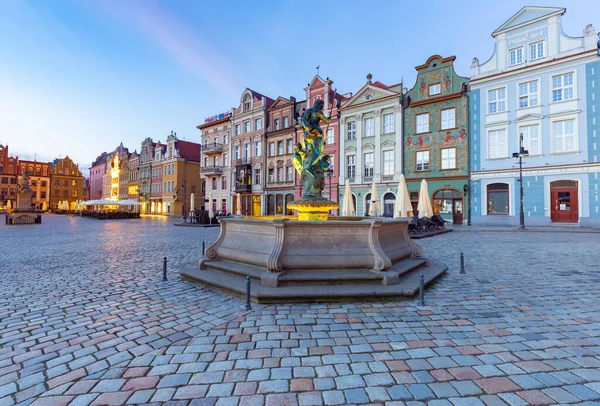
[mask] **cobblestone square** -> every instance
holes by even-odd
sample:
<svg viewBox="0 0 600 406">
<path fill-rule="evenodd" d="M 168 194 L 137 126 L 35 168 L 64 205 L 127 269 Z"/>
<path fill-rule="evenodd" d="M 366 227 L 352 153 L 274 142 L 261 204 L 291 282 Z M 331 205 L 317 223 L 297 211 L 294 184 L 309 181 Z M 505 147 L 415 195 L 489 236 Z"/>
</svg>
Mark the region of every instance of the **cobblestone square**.
<svg viewBox="0 0 600 406">
<path fill-rule="evenodd" d="M 139 220 L 101 221 L 87 218 L 47 215 L 40 226 L 0 226 L 3 249 L 0 264 L 3 285 L 0 291 L 0 405 L 117 405 L 150 404 L 189 405 L 339 405 L 360 404 L 397 405 L 449 405 L 592 404 L 600 402 L 600 233 L 576 232 L 458 231 L 418 241 L 427 257 L 447 263 L 450 271 L 426 292 L 425 306 L 418 306 L 417 300 L 276 305 L 253 305 L 253 311 L 244 311 L 244 302 L 180 278 L 177 271 L 199 260 L 203 241 L 208 245 L 218 237 L 219 228 L 173 227 L 175 220 L 162 217 L 146 217 Z M 161 281 L 164 256 L 168 257 L 168 282 Z M 464 252 L 466 274 L 460 274 L 460 252 Z"/>
</svg>

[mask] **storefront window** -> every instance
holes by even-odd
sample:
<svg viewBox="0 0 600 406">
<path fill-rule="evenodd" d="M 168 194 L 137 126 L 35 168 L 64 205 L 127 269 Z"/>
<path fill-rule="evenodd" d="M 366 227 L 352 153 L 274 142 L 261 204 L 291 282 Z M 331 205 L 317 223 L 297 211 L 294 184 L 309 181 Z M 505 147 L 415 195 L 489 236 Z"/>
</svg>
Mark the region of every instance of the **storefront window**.
<svg viewBox="0 0 600 406">
<path fill-rule="evenodd" d="M 509 215 L 509 188 L 508 184 L 500 183 L 496 183 L 487 185 L 487 211 L 488 215 Z"/>
</svg>

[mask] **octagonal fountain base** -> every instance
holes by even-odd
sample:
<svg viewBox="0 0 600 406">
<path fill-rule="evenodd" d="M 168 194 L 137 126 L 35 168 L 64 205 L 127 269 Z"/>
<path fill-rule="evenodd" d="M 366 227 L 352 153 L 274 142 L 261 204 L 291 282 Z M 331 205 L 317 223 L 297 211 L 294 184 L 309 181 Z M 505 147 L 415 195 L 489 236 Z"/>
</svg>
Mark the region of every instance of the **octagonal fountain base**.
<svg viewBox="0 0 600 406">
<path fill-rule="evenodd" d="M 259 218 L 237 217 L 222 217 L 220 235 L 217 241 L 209 247 L 197 266 L 188 268 L 181 272 L 182 276 L 239 296 L 245 296 L 245 277 L 252 276 L 251 300 L 260 303 L 329 301 L 347 299 L 411 298 L 419 291 L 419 275 L 423 273 L 426 286 L 431 283 L 448 270 L 445 265 L 422 257 L 422 249 L 411 240 L 408 234 L 408 219 L 369 218 L 355 217 L 333 217 L 326 221 L 299 221 L 292 217 Z"/>
</svg>

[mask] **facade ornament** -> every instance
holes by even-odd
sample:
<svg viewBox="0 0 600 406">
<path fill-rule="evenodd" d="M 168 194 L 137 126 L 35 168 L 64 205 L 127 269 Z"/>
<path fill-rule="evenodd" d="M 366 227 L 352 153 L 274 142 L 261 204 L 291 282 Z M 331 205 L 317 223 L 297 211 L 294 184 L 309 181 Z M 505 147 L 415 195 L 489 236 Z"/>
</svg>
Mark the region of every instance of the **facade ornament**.
<svg viewBox="0 0 600 406">
<path fill-rule="evenodd" d="M 479 59 L 476 57 L 474 57 L 471 64 L 471 68 L 475 68 L 479 66 Z"/>
<path fill-rule="evenodd" d="M 584 36 L 593 36 L 596 34 L 595 29 L 596 28 L 592 25 L 594 24 L 587 24 L 583 31 Z"/>
<path fill-rule="evenodd" d="M 398 105 L 396 105 L 394 109 L 395 113 L 401 113 L 402 111 L 402 107 L 399 103 Z"/>
<path fill-rule="evenodd" d="M 378 108 L 380 109 L 375 109 L 374 112 L 375 117 L 381 117 L 382 111 L 382 109 Z"/>
<path fill-rule="evenodd" d="M 360 112 L 362 113 L 358 113 L 355 115 L 355 119 L 357 122 L 362 120 L 364 115 L 364 113 Z"/>
</svg>

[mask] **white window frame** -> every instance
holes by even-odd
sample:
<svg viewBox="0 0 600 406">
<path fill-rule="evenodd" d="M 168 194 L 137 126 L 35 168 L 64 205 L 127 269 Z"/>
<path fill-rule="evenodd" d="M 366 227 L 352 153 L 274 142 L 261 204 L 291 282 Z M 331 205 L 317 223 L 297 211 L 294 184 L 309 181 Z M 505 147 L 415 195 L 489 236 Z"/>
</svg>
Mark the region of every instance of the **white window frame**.
<svg viewBox="0 0 600 406">
<path fill-rule="evenodd" d="M 508 158 L 508 127 L 496 127 L 487 130 L 487 160 L 496 159 L 504 159 Z M 492 140 L 493 136 L 497 138 L 496 145 L 495 143 L 496 154 L 492 157 Z M 500 137 L 502 131 L 502 139 L 498 138 Z"/>
<path fill-rule="evenodd" d="M 517 92 L 518 96 L 517 105 L 519 109 L 531 107 L 539 105 L 539 93 L 540 87 L 538 78 L 530 81 L 518 83 L 517 86 Z M 522 87 L 524 84 L 526 87 L 526 92 L 522 94 Z M 535 83 L 535 91 L 536 92 L 532 91 L 532 87 Z M 524 100 L 526 105 L 521 104 Z"/>
<path fill-rule="evenodd" d="M 418 134 L 425 133 L 429 132 L 430 128 L 429 112 L 425 113 L 416 114 L 415 117 L 415 133 Z"/>
<path fill-rule="evenodd" d="M 276 131 L 280 129 L 280 123 L 279 119 L 275 119 L 274 122 L 274 130 Z"/>
<path fill-rule="evenodd" d="M 239 160 L 240 158 L 240 146 L 238 145 L 234 145 L 234 160 Z"/>
<path fill-rule="evenodd" d="M 251 150 L 250 148 L 250 144 L 249 142 L 245 142 L 243 148 L 244 159 L 250 159 L 251 157 L 251 153 L 250 155 Z"/>
<path fill-rule="evenodd" d="M 538 122 L 533 123 L 529 123 L 520 125 L 518 129 L 519 135 L 523 133 L 523 149 L 528 150 L 529 156 L 542 155 L 542 145 L 541 124 Z M 535 139 L 532 139 L 532 130 L 534 127 L 536 130 Z M 533 141 L 537 141 L 537 149 L 532 148 Z"/>
<path fill-rule="evenodd" d="M 255 131 L 261 130 L 262 128 L 262 122 L 261 118 L 256 118 L 254 121 L 255 127 Z"/>
<path fill-rule="evenodd" d="M 234 128 L 234 133 L 237 137 L 238 136 L 241 134 L 241 126 L 240 124 L 236 124 Z"/>
<path fill-rule="evenodd" d="M 428 150 L 425 150 L 421 151 L 416 151 L 415 154 L 415 171 L 418 172 L 428 171 L 431 169 L 430 166 L 430 151 Z M 419 169 L 419 165 L 421 165 L 421 169 Z"/>
<path fill-rule="evenodd" d="M 291 166 L 287 166 L 286 171 L 286 179 L 289 183 L 289 181 L 293 181 L 293 167 Z"/>
<path fill-rule="evenodd" d="M 383 134 L 387 134 L 394 133 L 395 131 L 395 126 L 394 113 L 386 113 L 388 114 L 383 114 Z"/>
<path fill-rule="evenodd" d="M 286 139 L 286 146 L 287 154 L 293 154 L 293 141 L 292 139 L 288 139 L 287 141 Z"/>
<path fill-rule="evenodd" d="M 456 169 L 456 147 L 452 147 L 448 148 L 442 148 L 440 152 L 440 166 L 441 170 L 449 170 Z M 444 153 L 447 152 L 447 154 Z"/>
<path fill-rule="evenodd" d="M 250 131 L 250 121 L 245 121 L 244 124 L 244 133 L 249 133 Z"/>
<path fill-rule="evenodd" d="M 507 89 L 508 88 L 504 87 L 497 88 L 488 90 L 488 114 L 492 114 L 504 112 L 506 111 L 506 103 Z M 500 91 L 503 91 L 503 96 L 501 99 L 499 96 Z M 494 106 L 494 111 L 492 111 L 492 106 Z"/>
<path fill-rule="evenodd" d="M 334 129 L 331 128 L 327 130 L 327 134 L 326 143 L 328 145 L 332 145 L 335 143 L 334 140 Z"/>
<path fill-rule="evenodd" d="M 254 177 L 255 183 L 253 184 L 260 185 L 261 181 L 261 169 L 259 168 L 254 168 Z"/>
<path fill-rule="evenodd" d="M 550 85 L 551 87 L 551 102 L 556 103 L 564 101 L 573 100 L 577 97 L 575 93 L 576 88 L 574 84 L 576 83 L 576 79 L 575 70 L 570 72 L 566 72 L 555 75 L 552 76 Z M 564 85 L 565 81 L 565 77 L 570 75 L 571 80 L 571 84 L 567 86 Z M 555 78 L 560 78 L 560 86 L 555 86 Z M 566 98 L 565 95 L 565 91 L 570 97 Z"/>
<path fill-rule="evenodd" d="M 543 39 L 542 41 L 540 41 L 529 44 L 528 48 L 529 52 L 529 61 L 533 61 L 545 58 L 546 55 L 545 42 Z M 540 48 L 541 50 L 541 57 L 539 54 Z"/>
<path fill-rule="evenodd" d="M 285 147 L 284 142 L 283 140 L 279 140 L 278 142 L 277 140 L 277 156 L 284 155 Z"/>
<path fill-rule="evenodd" d="M 356 138 L 356 121 L 348 121 L 346 127 L 346 139 L 349 140 L 355 140 Z"/>
<path fill-rule="evenodd" d="M 579 148 L 578 141 L 578 117 L 571 115 L 569 116 L 562 116 L 551 119 L 551 148 L 552 154 L 556 154 L 577 153 Z M 558 151 L 555 147 L 557 135 L 556 132 L 556 123 L 561 123 L 561 130 L 563 134 L 559 135 L 562 140 L 563 149 L 559 150 Z M 567 121 L 573 121 L 573 133 L 565 135 L 564 132 L 564 126 Z M 573 139 L 573 148 L 568 150 L 564 149 L 567 136 L 571 136 Z"/>
<path fill-rule="evenodd" d="M 269 157 L 271 157 L 275 156 L 275 142 L 270 142 L 269 145 Z"/>
<path fill-rule="evenodd" d="M 356 155 L 354 154 L 349 154 L 351 155 L 346 155 L 346 178 L 355 178 L 356 174 Z"/>
<path fill-rule="evenodd" d="M 443 130 L 453 129 L 456 128 L 456 110 L 455 106 L 450 108 L 440 110 L 440 129 Z M 452 112 L 451 117 L 450 116 L 450 111 Z M 445 113 L 447 113 L 445 118 L 444 112 Z"/>
<path fill-rule="evenodd" d="M 285 116 L 283 119 L 283 128 L 288 128 L 289 126 L 289 117 Z"/>
<path fill-rule="evenodd" d="M 372 177 L 374 174 L 374 154 L 373 150 L 368 152 L 363 153 L 363 176 L 366 177 Z"/>
<path fill-rule="evenodd" d="M 394 175 L 395 167 L 395 161 L 394 150 L 384 150 L 382 151 L 383 159 L 383 166 L 382 175 L 385 176 L 392 176 Z"/>
<path fill-rule="evenodd" d="M 519 47 L 513 48 L 509 50 L 508 56 L 509 58 L 508 63 L 509 67 L 516 66 L 524 63 L 524 48 L 525 47 L 521 46 Z M 513 61 L 514 58 L 514 63 Z"/>
<path fill-rule="evenodd" d="M 431 96 L 441 94 L 441 83 L 433 83 L 435 84 L 430 84 L 428 87 L 428 95 Z"/>
<path fill-rule="evenodd" d="M 260 157 L 261 155 L 261 141 L 259 140 L 254 140 L 254 157 Z"/>
<path fill-rule="evenodd" d="M 375 117 L 368 117 L 363 120 L 363 131 L 364 137 L 372 137 L 375 135 L 374 118 Z"/>
</svg>

